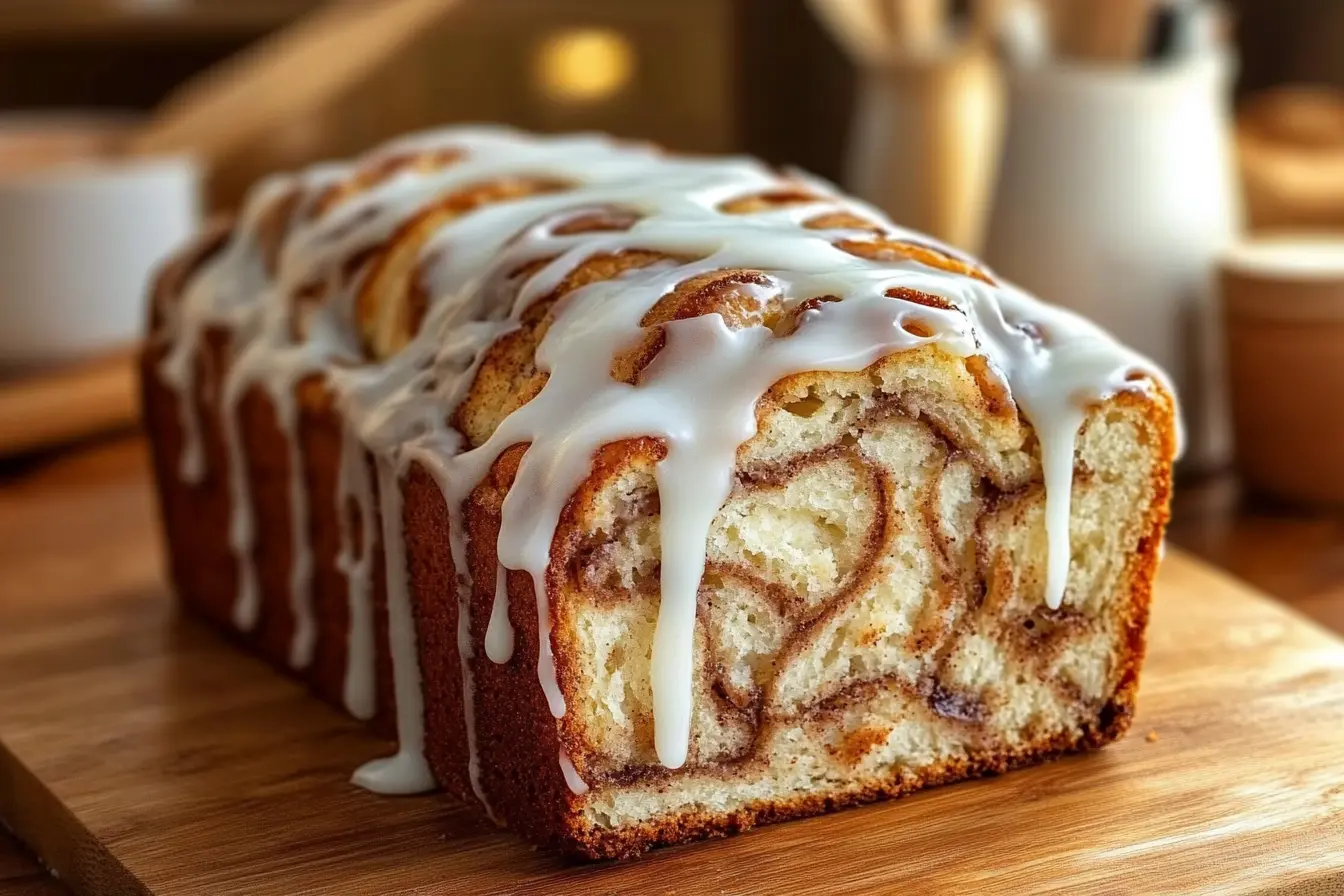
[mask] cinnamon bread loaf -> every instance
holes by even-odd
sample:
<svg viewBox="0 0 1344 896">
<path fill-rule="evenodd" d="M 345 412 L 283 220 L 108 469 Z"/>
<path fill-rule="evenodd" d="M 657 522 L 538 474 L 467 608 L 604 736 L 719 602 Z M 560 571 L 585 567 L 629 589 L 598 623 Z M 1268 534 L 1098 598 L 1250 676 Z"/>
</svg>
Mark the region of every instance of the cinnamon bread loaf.
<svg viewBox="0 0 1344 896">
<path fill-rule="evenodd" d="M 688 158 L 593 136 L 538 138 L 477 127 L 406 138 L 350 165 L 329 165 L 259 184 L 241 214 L 168 263 L 155 285 L 142 381 L 173 581 L 182 602 L 398 742 L 396 754 L 355 772 L 355 783 L 386 793 L 442 788 L 528 838 L 586 857 L 610 857 L 911 791 L 1103 744 L 1123 734 L 1132 716 L 1177 440 L 1173 398 L 1160 372 L 1086 321 L 1024 295 L 963 254 L 903 229 L 823 183 L 748 160 Z"/>
</svg>

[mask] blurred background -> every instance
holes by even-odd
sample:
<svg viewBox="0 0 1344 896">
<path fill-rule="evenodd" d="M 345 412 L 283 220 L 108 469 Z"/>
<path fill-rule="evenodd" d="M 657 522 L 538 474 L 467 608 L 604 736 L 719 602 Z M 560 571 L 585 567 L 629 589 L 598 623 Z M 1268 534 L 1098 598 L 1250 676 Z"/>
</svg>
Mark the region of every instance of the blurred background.
<svg viewBox="0 0 1344 896">
<path fill-rule="evenodd" d="M 740 150 L 799 165 L 838 181 L 861 68 L 803 0 L 464 0 L 330 108 L 316 109 L 265 140 L 265 163 L 289 166 L 309 157 L 345 155 L 407 130 L 460 120 L 498 120 L 541 131 L 592 128 L 657 140 L 675 148 L 717 152 Z M 152 110 L 185 81 L 325 5 L 328 0 L 3 0 L 0 4 L 0 108 L 7 110 Z M 1232 37 L 1240 62 L 1235 88 L 1239 99 L 1282 84 L 1344 85 L 1344 5 L 1333 0 L 1228 0 Z M 963 16 L 970 2 L 949 2 L 947 16 Z M 239 188 L 231 183 L 220 199 L 234 203 Z"/>
<path fill-rule="evenodd" d="M 803 0 L 465 0 L 335 108 L 315 110 L 311 121 L 294 122 L 292 132 L 276 134 L 273 150 L 285 165 L 304 153 L 342 155 L 409 129 L 458 120 L 500 120 L 537 130 L 594 128 L 654 139 L 678 148 L 714 151 L 742 149 L 839 179 L 846 126 L 853 108 L 859 69 Z M 90 109 L 151 110 L 185 81 L 323 5 L 326 0 L 3 0 L 0 4 L 0 107 L 9 110 Z M 1344 5 L 1333 0 L 1229 0 L 1240 66 L 1235 92 L 1242 98 L 1274 85 L 1312 83 L 1344 87 Z"/>
<path fill-rule="evenodd" d="M 1308 378 L 1330 383 L 1344 340 L 1344 235 L 1344 138 L 1344 3 L 1333 0 L 233 0 L 0 0 L 0 455 L 40 449 L 135 417 L 127 353 L 141 327 L 144 279 L 159 257 L 209 216 L 235 209 L 248 186 L 269 172 L 360 152 L 401 133 L 455 122 L 498 121 L 541 132 L 599 130 L 693 152 L 743 152 L 812 170 L 885 209 L 894 219 L 983 256 L 1000 275 L 1095 319 L 1169 369 L 1180 391 L 1189 434 L 1186 475 L 1238 466 L 1252 488 L 1297 500 L 1344 503 L 1344 478 L 1332 460 L 1344 449 L 1344 423 L 1287 394 Z M 1282 297 L 1305 286 L 1310 298 L 1288 305 Z"/>
</svg>

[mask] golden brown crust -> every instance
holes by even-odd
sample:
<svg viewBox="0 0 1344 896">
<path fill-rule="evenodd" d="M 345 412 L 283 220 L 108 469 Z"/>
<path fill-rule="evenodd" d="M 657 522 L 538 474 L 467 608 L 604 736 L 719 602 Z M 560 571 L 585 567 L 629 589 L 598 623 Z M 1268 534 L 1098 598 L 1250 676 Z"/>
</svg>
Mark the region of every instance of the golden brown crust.
<svg viewBox="0 0 1344 896">
<path fill-rule="evenodd" d="M 207 333 L 195 363 L 197 388 L 189 398 L 192 409 L 200 421 L 205 476 L 195 485 L 184 480 L 179 469 L 186 439 L 177 394 L 162 381 L 157 371 L 166 354 L 166 345 L 149 341 L 141 351 L 141 405 L 146 431 L 151 435 L 150 444 L 170 576 L 179 597 L 220 628 L 232 628 L 232 612 L 237 589 L 237 567 L 229 544 L 230 498 L 227 479 L 222 473 L 226 462 L 222 430 L 214 398 L 218 392 L 217 373 L 227 348 L 227 335 L 219 331 Z"/>
<path fill-rule="evenodd" d="M 298 383 L 299 413 L 296 430 L 303 464 L 304 487 L 307 503 L 308 542 L 310 546 L 312 566 L 310 581 L 313 612 L 317 630 L 312 663 L 305 676 L 319 697 L 338 707 L 344 705 L 344 682 L 349 649 L 350 609 L 347 577 L 337 565 L 341 549 L 343 517 L 354 524 L 344 531 L 362 534 L 362 527 L 339 502 L 339 478 L 344 424 L 334 405 L 334 397 L 320 375 L 311 375 Z"/>
<path fill-rule="evenodd" d="M 149 291 L 147 332 L 151 340 L 161 337 L 170 310 L 180 299 L 191 278 L 223 249 L 233 232 L 233 221 L 227 217 L 218 217 L 207 223 L 201 232 L 189 245 L 162 264 L 152 277 Z"/>
<path fill-rule="evenodd" d="M 454 192 L 432 203 L 407 219 L 383 246 L 374 247 L 370 253 L 369 269 L 356 301 L 356 312 L 365 357 L 386 358 L 405 346 L 419 331 L 426 308 L 421 291 L 420 262 L 421 251 L 430 238 L 445 224 L 480 207 L 497 202 L 565 189 L 569 185 L 559 180 L 538 178 L 508 178 L 475 185 Z"/>
<path fill-rule="evenodd" d="M 907 240 L 897 240 L 885 237 L 878 237 L 870 240 L 842 240 L 836 244 L 841 249 L 854 255 L 874 261 L 888 261 L 913 260 L 934 268 L 975 278 L 992 285 L 994 281 L 985 270 L 966 260 L 955 257 L 934 247 Z"/>
<path fill-rule="evenodd" d="M 400 173 L 407 171 L 427 172 L 447 168 L 465 158 L 465 152 L 452 146 L 425 152 L 406 151 L 377 157 L 355 170 L 351 176 L 328 187 L 313 203 L 309 213 L 313 217 L 319 216 L 351 197 L 368 190 Z"/>
<path fill-rule="evenodd" d="M 204 476 L 194 484 L 179 474 L 185 440 L 177 394 L 164 384 L 156 369 L 166 354 L 163 345 L 148 343 L 141 356 L 142 406 L 155 474 L 170 577 L 180 600 L 280 669 L 299 676 L 322 698 L 343 710 L 345 665 L 348 647 L 348 594 L 344 575 L 336 567 L 337 526 L 335 500 L 339 473 L 340 427 L 324 385 L 314 377 L 299 386 L 300 412 L 299 425 L 313 554 L 312 596 L 318 628 L 313 665 L 295 673 L 289 663 L 294 624 L 289 583 L 290 517 L 288 510 L 288 454 L 269 399 L 255 391 L 239 404 L 238 426 L 243 443 L 270 460 L 267 465 L 249 462 L 249 487 L 276 493 L 257 503 L 257 537 L 270 539 L 255 552 L 260 598 L 258 624 L 252 631 L 239 633 L 234 622 L 239 570 L 229 541 L 232 503 L 220 395 L 230 352 L 228 332 L 218 329 L 207 331 L 197 361 L 192 411 L 200 421 Z M 370 724 L 381 736 L 394 738 L 396 713 L 388 629 L 386 587 L 381 544 L 375 540 L 370 594 L 374 614 L 376 714 Z"/>
<path fill-rule="evenodd" d="M 520 327 L 497 340 L 485 353 L 479 367 L 480 372 L 467 395 L 452 416 L 453 425 L 463 432 L 471 445 L 483 444 L 501 420 L 539 393 L 546 380 L 545 374 L 536 370 L 534 361 L 536 350 L 550 325 L 553 308 L 560 299 L 583 286 L 612 279 L 627 271 L 672 261 L 676 258 L 665 253 L 640 250 L 628 250 L 616 253 L 599 253 L 589 257 L 566 276 L 555 290 L 535 301 L 522 315 Z M 525 283 L 526 276 L 513 279 L 512 287 L 520 291 Z M 535 264 L 525 269 L 526 274 L 535 273 Z"/>
<path fill-rule="evenodd" d="M 1099 713 L 1096 725 L 1073 737 L 1060 736 L 1027 749 L 980 754 L 973 759 L 942 762 L 916 773 L 896 769 L 883 781 L 852 790 L 817 793 L 793 799 L 754 803 L 726 813 L 691 812 L 612 830 L 597 829 L 571 825 L 560 839 L 551 841 L 570 856 L 591 860 L 629 858 L 659 847 L 737 834 L 765 824 L 824 814 L 849 807 L 905 796 L 925 788 L 999 774 L 1058 758 L 1069 753 L 1099 748 L 1121 737 L 1132 721 L 1132 694 L 1128 705 L 1121 694 Z"/>
</svg>

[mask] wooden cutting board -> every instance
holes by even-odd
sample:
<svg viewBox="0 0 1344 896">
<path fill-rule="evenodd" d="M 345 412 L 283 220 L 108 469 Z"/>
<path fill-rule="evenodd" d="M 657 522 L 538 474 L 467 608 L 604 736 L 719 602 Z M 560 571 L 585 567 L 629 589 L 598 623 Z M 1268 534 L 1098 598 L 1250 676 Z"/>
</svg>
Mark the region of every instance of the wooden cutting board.
<svg viewBox="0 0 1344 896">
<path fill-rule="evenodd" d="M 78 892 L 105 894 L 313 894 L 510 893 L 772 894 L 788 892 L 1335 893 L 1344 892 L 1344 642 L 1218 573 L 1174 551 L 1161 570 L 1139 716 L 1130 737 L 1110 749 L 993 779 L 943 788 L 895 802 L 757 830 L 736 838 L 662 851 L 622 864 L 571 865 L 485 826 L 447 797 L 381 798 L 348 785 L 350 770 L 388 747 L 194 621 L 177 617 L 158 575 L 159 561 L 141 443 L 128 441 L 62 462 L 0 493 L 0 814 Z"/>
</svg>

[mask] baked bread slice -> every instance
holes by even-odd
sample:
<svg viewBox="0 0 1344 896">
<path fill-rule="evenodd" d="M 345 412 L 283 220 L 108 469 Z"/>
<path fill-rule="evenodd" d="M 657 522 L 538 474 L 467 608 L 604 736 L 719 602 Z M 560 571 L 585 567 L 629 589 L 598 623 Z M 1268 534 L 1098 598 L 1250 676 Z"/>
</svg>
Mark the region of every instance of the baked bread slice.
<svg viewBox="0 0 1344 896">
<path fill-rule="evenodd" d="M 173 579 L 182 600 L 352 713 L 399 737 L 397 754 L 357 772 L 356 782 L 389 793 L 440 786 L 526 837 L 584 857 L 609 857 L 884 797 L 1104 744 L 1125 732 L 1133 707 L 1178 438 L 1173 398 L 1160 372 L 1082 319 L 1024 296 L 972 259 L 906 230 L 824 184 L 745 159 L 691 159 L 595 137 L 535 138 L 497 129 L 456 129 L 397 142 L 352 165 L 326 166 L 259 186 L 238 221 L 168 264 L 156 287 L 142 378 Z"/>
</svg>

